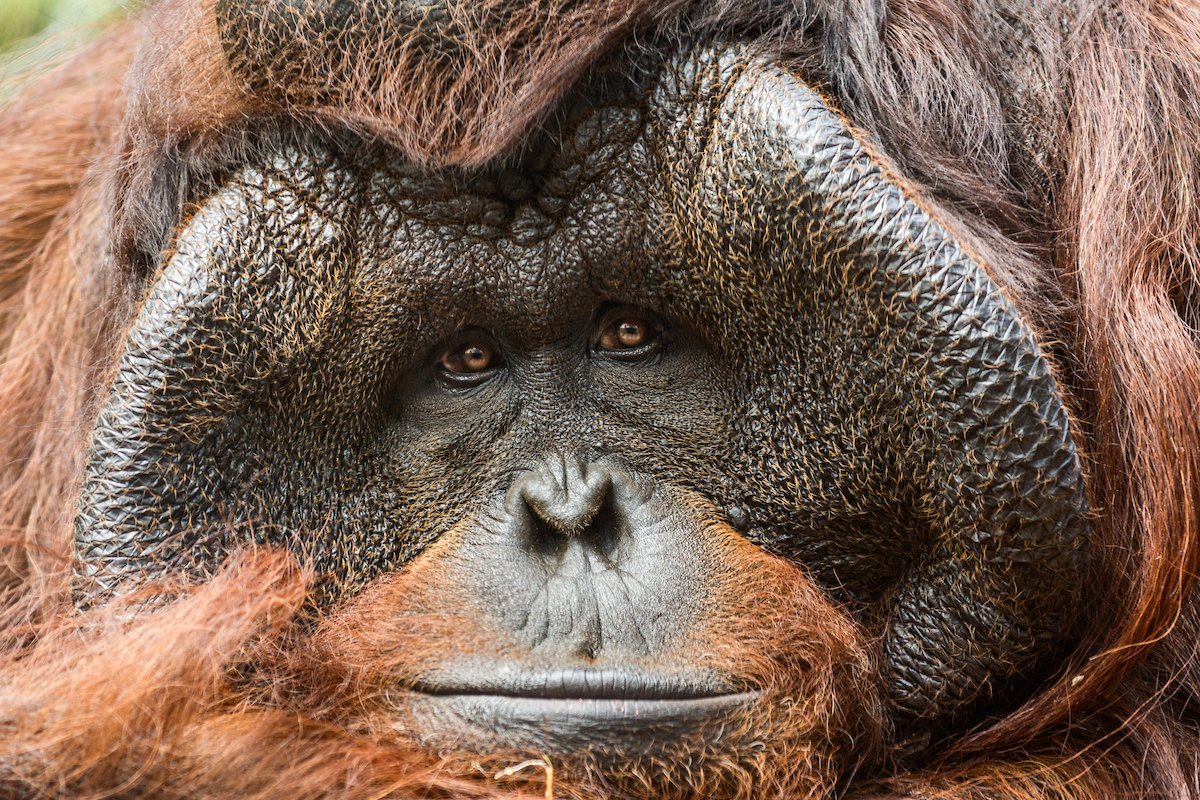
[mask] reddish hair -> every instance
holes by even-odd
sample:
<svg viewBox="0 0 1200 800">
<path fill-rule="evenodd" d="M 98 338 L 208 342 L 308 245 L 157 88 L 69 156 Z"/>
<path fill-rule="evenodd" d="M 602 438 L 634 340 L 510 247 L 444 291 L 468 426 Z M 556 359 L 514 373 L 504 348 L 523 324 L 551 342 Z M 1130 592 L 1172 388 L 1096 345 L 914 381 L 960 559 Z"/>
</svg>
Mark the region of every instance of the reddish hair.
<svg viewBox="0 0 1200 800">
<path fill-rule="evenodd" d="M 250 93 L 230 72 L 219 49 L 211 1 L 168 0 L 113 30 L 54 71 L 29 83 L 0 117 L 0 409 L 0 643 L 0 788 L 21 794 L 295 797 L 371 797 L 424 791 L 483 795 L 497 786 L 461 778 L 415 753 L 291 712 L 261 708 L 232 679 L 238 664 L 287 638 L 286 621 L 304 597 L 305 575 L 283 556 L 259 554 L 236 559 L 220 577 L 145 619 L 114 608 L 77 618 L 69 601 L 70 521 L 85 442 L 117 343 L 143 288 L 145 261 L 162 253 L 192 188 L 164 178 L 237 156 L 237 133 L 248 119 L 285 113 L 313 124 L 347 123 L 431 164 L 480 164 L 509 153 L 589 64 L 634 30 L 700 27 L 754 38 L 825 85 L 910 180 L 990 258 L 1054 356 L 1087 465 L 1096 555 L 1088 611 L 1060 673 L 1020 706 L 959 738 L 920 772 L 879 779 L 865 789 L 887 796 L 917 793 L 927 797 L 1200 797 L 1200 453 L 1200 31 L 1200 9 L 1180 4 L 1105 2 L 963 4 L 945 0 L 755 3 L 628 0 L 569 3 L 570 14 L 516 14 L 508 37 L 481 38 L 463 52 L 467 83 L 430 73 L 374 75 L 390 89 L 378 96 L 351 87 L 331 100 L 282 91 Z"/>
</svg>

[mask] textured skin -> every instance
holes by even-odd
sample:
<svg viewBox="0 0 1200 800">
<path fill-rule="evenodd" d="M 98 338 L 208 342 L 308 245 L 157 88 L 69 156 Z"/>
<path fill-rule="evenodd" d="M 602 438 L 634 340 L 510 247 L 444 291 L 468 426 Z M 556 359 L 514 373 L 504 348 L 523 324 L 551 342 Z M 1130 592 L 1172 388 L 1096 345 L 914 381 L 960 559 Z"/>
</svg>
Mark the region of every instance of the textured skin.
<svg viewBox="0 0 1200 800">
<path fill-rule="evenodd" d="M 807 563 L 830 564 L 843 584 L 849 564 L 879 555 L 831 541 L 833 529 L 853 540 L 878 542 L 878 518 L 901 515 L 930 538 L 905 537 L 924 552 L 917 558 L 900 554 L 905 569 L 886 602 L 890 609 L 884 646 L 889 689 L 896 704 L 915 715 L 961 709 L 997 678 L 1006 679 L 1026 668 L 1068 626 L 1086 561 L 1086 501 L 1067 419 L 1047 364 L 1032 334 L 980 265 L 889 176 L 818 95 L 791 75 L 767 64 L 753 64 L 738 76 L 736 62 L 713 77 L 726 91 L 715 117 L 682 136 L 687 154 L 673 163 L 702 166 L 699 173 L 681 172 L 671 188 L 680 199 L 681 252 L 702 265 L 679 290 L 697 299 L 693 312 L 715 321 L 730 319 L 726 304 L 745 308 L 752 335 L 728 331 L 730 341 L 782 343 L 802 361 L 754 382 L 744 430 L 736 432 L 756 490 L 745 503 L 769 542 Z M 763 440 L 776 443 L 765 459 L 752 451 Z M 875 579 L 889 567 L 879 564 L 865 573 Z M 815 452 L 821 455 L 798 460 L 783 454 Z"/>
<path fill-rule="evenodd" d="M 1066 413 L 1034 334 L 980 264 L 898 180 L 855 131 L 801 80 L 737 47 L 705 46 L 613 59 L 573 95 L 559 120 L 511 167 L 480 172 L 420 173 L 387 150 L 340 136 L 264 146 L 264 160 L 240 170 L 187 221 L 136 319 L 93 438 L 76 529 L 83 600 L 178 566 L 207 573 L 233 544 L 251 536 L 312 551 L 338 596 L 406 563 L 456 525 L 497 508 L 514 480 L 556 452 L 609 461 L 638 476 L 707 498 L 754 541 L 803 565 L 882 636 L 883 678 L 902 727 L 959 720 L 1039 666 L 1069 629 L 1086 564 L 1086 501 Z M 673 357 L 657 368 L 613 371 L 586 358 L 588 324 L 601 304 L 614 301 L 655 310 L 679 329 Z M 490 329 L 510 353 L 510 371 L 463 403 L 429 388 L 430 351 L 461 327 Z"/>
</svg>

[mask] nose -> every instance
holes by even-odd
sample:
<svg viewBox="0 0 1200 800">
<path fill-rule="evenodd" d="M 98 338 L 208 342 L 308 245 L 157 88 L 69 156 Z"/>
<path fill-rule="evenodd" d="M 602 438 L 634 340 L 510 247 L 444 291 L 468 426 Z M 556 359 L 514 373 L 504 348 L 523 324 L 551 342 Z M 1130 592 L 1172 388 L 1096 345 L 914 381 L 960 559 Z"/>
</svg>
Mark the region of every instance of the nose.
<svg viewBox="0 0 1200 800">
<path fill-rule="evenodd" d="M 575 663 L 578 658 L 643 657 L 658 648 L 670 631 L 657 627 L 658 607 L 678 599 L 674 589 L 665 592 L 660 578 L 688 559 L 688 550 L 677 547 L 680 541 L 691 542 L 675 523 L 663 502 L 651 502 L 654 496 L 636 476 L 618 463 L 553 452 L 535 467 L 517 477 L 505 496 L 503 509 L 479 534 L 481 571 L 488 577 L 487 604 L 527 648 L 538 651 L 539 658 Z"/>
<path fill-rule="evenodd" d="M 567 538 L 579 536 L 593 526 L 613 491 L 613 473 L 607 466 L 570 455 L 560 454 L 558 458 L 549 459 L 520 478 L 514 489 L 517 496 L 549 532 Z"/>
</svg>

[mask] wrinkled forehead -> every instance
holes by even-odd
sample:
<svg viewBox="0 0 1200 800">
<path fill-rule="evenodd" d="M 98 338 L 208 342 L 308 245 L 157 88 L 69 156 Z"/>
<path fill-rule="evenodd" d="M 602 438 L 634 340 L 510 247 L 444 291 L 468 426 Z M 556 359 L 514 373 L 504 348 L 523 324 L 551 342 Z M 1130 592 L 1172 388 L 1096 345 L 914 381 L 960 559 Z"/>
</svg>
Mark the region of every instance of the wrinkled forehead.
<svg viewBox="0 0 1200 800">
<path fill-rule="evenodd" d="M 332 136 L 266 152 L 262 165 L 244 168 L 226 189 L 246 197 L 247 225 L 262 227 L 282 250 L 295 247 L 294 226 L 302 219 L 322 219 L 348 253 L 350 300 L 361 308 L 419 305 L 422 318 L 448 324 L 502 326 L 533 336 L 558 336 L 607 300 L 653 305 L 651 282 L 661 255 L 651 218 L 657 192 L 639 111 L 627 97 L 600 97 L 581 94 L 560 120 L 532 139 L 523 152 L 506 163 L 479 170 L 428 170 L 408 162 L 392 147 Z"/>
<path fill-rule="evenodd" d="M 604 171 L 584 177 L 574 170 L 528 171 L 518 167 L 481 174 L 410 178 L 402 166 L 380 164 L 365 182 L 360 231 L 359 278 L 383 292 L 390 283 L 397 295 L 416 293 L 439 318 L 461 318 L 465 324 L 491 323 L 546 334 L 592 312 L 598 302 L 642 300 L 656 259 L 646 216 L 645 188 L 633 185 L 636 168 L 628 152 L 609 152 Z"/>
</svg>

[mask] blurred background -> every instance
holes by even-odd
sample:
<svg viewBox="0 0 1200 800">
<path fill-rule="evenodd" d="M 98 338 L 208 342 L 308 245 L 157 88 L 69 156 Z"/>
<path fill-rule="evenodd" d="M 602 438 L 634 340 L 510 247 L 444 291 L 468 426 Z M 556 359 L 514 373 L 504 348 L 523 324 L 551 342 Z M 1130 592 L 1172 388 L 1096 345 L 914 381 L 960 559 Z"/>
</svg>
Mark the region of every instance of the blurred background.
<svg viewBox="0 0 1200 800">
<path fill-rule="evenodd" d="M 0 77 L 45 62 L 87 37 L 98 25 L 120 13 L 122 7 L 128 3 L 117 0 L 0 0 Z"/>
</svg>

